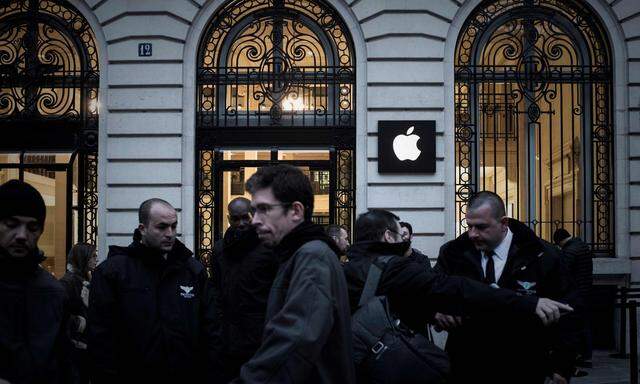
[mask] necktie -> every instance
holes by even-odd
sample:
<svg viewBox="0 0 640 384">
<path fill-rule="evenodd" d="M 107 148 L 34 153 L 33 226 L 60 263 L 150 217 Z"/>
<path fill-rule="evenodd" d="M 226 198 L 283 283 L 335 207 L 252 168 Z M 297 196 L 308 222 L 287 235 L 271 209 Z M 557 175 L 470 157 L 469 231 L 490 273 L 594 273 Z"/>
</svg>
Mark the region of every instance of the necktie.
<svg viewBox="0 0 640 384">
<path fill-rule="evenodd" d="M 485 270 L 485 277 L 484 282 L 489 285 L 496 283 L 495 274 L 495 270 L 493 256 L 495 256 L 495 252 L 493 251 L 488 251 L 484 254 L 488 257 Z"/>
</svg>

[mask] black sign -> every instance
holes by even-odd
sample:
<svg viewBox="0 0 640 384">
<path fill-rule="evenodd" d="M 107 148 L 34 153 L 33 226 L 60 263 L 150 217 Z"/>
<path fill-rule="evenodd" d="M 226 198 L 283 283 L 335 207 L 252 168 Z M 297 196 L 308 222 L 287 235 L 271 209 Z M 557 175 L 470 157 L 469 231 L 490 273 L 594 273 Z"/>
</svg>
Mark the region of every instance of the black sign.
<svg viewBox="0 0 640 384">
<path fill-rule="evenodd" d="M 436 153 L 435 121 L 378 121 L 378 173 L 402 173 L 406 174 L 427 173 L 434 173 L 436 169 L 435 153 Z"/>
<path fill-rule="evenodd" d="M 139 43 L 138 46 L 138 55 L 141 57 L 148 56 L 152 56 L 152 43 Z"/>
</svg>

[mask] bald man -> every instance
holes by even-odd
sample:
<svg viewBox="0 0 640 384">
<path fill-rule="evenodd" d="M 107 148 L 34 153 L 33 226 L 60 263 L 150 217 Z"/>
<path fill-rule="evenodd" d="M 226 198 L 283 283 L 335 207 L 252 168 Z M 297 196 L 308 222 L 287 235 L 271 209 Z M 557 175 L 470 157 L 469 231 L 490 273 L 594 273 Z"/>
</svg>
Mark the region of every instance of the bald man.
<svg viewBox="0 0 640 384">
<path fill-rule="evenodd" d="M 265 317 L 267 298 L 278 268 L 278 264 L 272 251 L 261 244 L 255 230 L 251 225 L 251 205 L 248 199 L 240 197 L 231 201 L 228 206 L 228 218 L 230 226 L 225 233 L 223 238 L 217 242 L 214 248 L 214 258 L 212 276 L 215 285 L 222 330 L 224 378 L 226 382 L 238 376 L 242 365 L 251 358 L 260 345 Z"/>
</svg>

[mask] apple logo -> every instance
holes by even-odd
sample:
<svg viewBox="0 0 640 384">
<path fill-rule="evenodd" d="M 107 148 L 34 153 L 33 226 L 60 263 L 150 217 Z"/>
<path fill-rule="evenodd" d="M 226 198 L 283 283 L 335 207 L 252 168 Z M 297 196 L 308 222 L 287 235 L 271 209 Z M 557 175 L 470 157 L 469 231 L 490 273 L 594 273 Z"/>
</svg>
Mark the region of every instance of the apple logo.
<svg viewBox="0 0 640 384">
<path fill-rule="evenodd" d="M 414 161 L 421 155 L 421 150 L 418 148 L 417 143 L 420 139 L 420 135 L 412 134 L 414 130 L 414 126 L 411 126 L 407 131 L 405 135 L 401 134 L 395 137 L 393 141 L 393 149 L 396 156 L 400 161 L 411 160 L 409 161 Z"/>
</svg>

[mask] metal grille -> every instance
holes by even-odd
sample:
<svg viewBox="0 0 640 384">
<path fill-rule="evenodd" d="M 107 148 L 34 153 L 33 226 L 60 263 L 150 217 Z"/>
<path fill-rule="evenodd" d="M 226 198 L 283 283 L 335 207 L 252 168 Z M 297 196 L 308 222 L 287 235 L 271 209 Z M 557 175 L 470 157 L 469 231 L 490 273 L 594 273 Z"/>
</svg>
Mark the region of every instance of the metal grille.
<svg viewBox="0 0 640 384">
<path fill-rule="evenodd" d="M 97 160 L 98 138 L 98 87 L 99 83 L 98 58 L 94 34 L 84 17 L 65 0 L 9 0 L 0 2 L 0 124 L 6 131 L 0 143 L 0 150 L 7 151 L 37 150 L 44 152 L 78 151 L 81 160 L 82 198 L 79 211 L 83 212 L 77 234 L 78 239 L 95 244 L 97 219 Z M 69 215 L 73 208 L 68 204 Z M 68 232 L 72 230 L 69 223 Z"/>
<path fill-rule="evenodd" d="M 598 256 L 614 256 L 613 132 L 611 98 L 612 69 L 606 35 L 597 18 L 584 2 L 569 0 L 493 0 L 483 2 L 467 20 L 457 43 L 455 74 L 455 117 L 457 234 L 466 230 L 465 215 L 467 202 L 474 192 L 482 190 L 494 191 L 504 198 L 508 214 L 526 223 L 541 237 L 550 241 L 555 228 L 563 228 L 587 241 Z"/>
<path fill-rule="evenodd" d="M 346 33 L 347 29 L 330 8 L 318 2 L 294 0 L 237 0 L 231 2 L 214 18 L 201 46 L 198 71 L 198 126 L 204 129 L 215 127 L 267 127 L 275 125 L 294 126 L 340 126 L 349 127 L 354 125 L 353 102 L 353 87 L 355 72 L 350 51 L 352 45 Z"/>
</svg>

